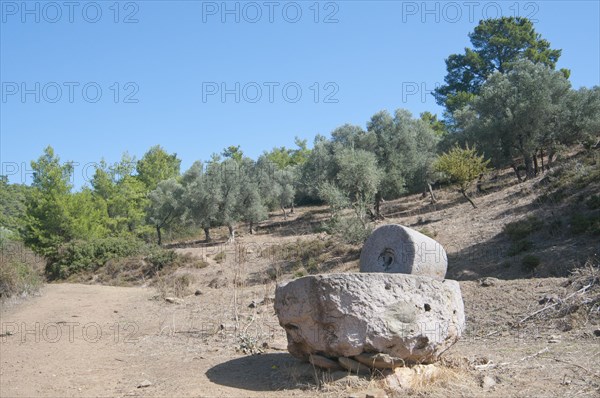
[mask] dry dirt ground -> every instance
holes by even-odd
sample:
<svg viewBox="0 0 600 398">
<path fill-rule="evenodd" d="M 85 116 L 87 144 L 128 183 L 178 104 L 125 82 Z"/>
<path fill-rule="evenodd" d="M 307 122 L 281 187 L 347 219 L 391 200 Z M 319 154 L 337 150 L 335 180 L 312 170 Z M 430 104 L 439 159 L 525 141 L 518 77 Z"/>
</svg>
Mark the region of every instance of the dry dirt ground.
<svg viewBox="0 0 600 398">
<path fill-rule="evenodd" d="M 188 275 L 192 283 L 184 297 L 166 301 L 153 286 L 123 287 L 76 284 L 48 284 L 38 296 L 14 303 L 3 303 L 0 312 L 0 397 L 182 396 L 197 397 L 365 396 L 364 391 L 387 387 L 378 374 L 371 379 L 349 376 L 333 382 L 330 376 L 294 359 L 287 352 L 285 335 L 274 314 L 272 303 L 276 282 L 293 278 L 298 269 L 286 267 L 286 262 L 271 256 L 266 248 L 300 240 L 312 241 L 329 239 L 314 229 L 327 215 L 326 208 L 300 208 L 288 221 L 275 214 L 253 236 L 241 232 L 237 244 L 179 244 L 177 251 L 204 259 L 209 265 L 200 269 L 178 269 L 175 275 Z M 449 277 L 460 280 L 468 323 L 462 340 L 447 352 L 441 366 L 447 370 L 446 377 L 401 393 L 387 390 L 389 396 L 536 397 L 600 397 L 600 341 L 598 320 L 582 310 L 558 317 L 549 310 L 522 320 L 549 304 L 539 300 L 551 294 L 564 299 L 570 292 L 564 270 L 599 251 L 597 239 L 558 234 L 534 236 L 534 246 L 543 263 L 532 272 L 524 272 L 518 265 L 520 258 L 506 256 L 506 242 L 501 233 L 503 225 L 537 211 L 540 216 L 561 210 L 561 206 L 535 208 L 535 180 L 475 198 L 480 207 L 474 210 L 454 193 L 440 193 L 439 203 L 434 206 L 418 195 L 385 204 L 386 222 L 399 222 L 418 229 L 425 228 L 449 249 Z M 316 271 L 357 272 L 357 251 L 332 252 L 330 266 Z M 225 258 L 216 262 L 220 252 L 225 252 Z"/>
</svg>

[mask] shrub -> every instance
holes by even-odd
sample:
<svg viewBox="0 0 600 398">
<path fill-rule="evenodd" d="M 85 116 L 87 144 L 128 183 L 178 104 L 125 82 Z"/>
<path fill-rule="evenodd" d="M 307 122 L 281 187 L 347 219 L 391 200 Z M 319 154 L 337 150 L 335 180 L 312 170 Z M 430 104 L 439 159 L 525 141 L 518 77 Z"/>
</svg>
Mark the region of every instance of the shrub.
<svg viewBox="0 0 600 398">
<path fill-rule="evenodd" d="M 588 199 L 586 203 L 589 209 L 593 210 L 598 209 L 600 208 L 600 195 L 594 195 Z"/>
<path fill-rule="evenodd" d="M 418 230 L 418 232 L 422 233 L 424 235 L 429 237 L 433 239 L 437 236 L 437 232 L 436 231 L 432 231 L 427 228 L 423 228 Z"/>
<path fill-rule="evenodd" d="M 293 278 L 300 278 L 306 275 L 306 274 L 305 270 L 301 269 L 303 270 L 299 270 L 295 272 L 293 276 L 295 277 Z"/>
<path fill-rule="evenodd" d="M 586 214 L 576 213 L 572 215 L 570 224 L 572 232 L 576 234 L 582 234 L 588 232 L 594 235 L 600 234 L 600 214 Z"/>
<path fill-rule="evenodd" d="M 146 256 L 146 260 L 148 261 L 158 270 L 162 269 L 167 266 L 172 264 L 176 261 L 178 257 L 176 253 L 172 250 L 162 248 L 158 246 L 151 246 L 150 252 Z"/>
<path fill-rule="evenodd" d="M 511 240 L 516 241 L 522 240 L 543 226 L 543 222 L 534 216 L 530 216 L 525 219 L 506 224 L 504 227 L 504 233 L 508 235 Z"/>
<path fill-rule="evenodd" d="M 514 256 L 526 251 L 530 250 L 533 246 L 531 242 L 526 240 L 521 240 L 519 241 L 513 242 L 509 248 L 507 254 L 510 256 Z"/>
<path fill-rule="evenodd" d="M 327 232 L 339 238 L 343 242 L 347 244 L 362 244 L 369 236 L 372 232 L 373 229 L 371 225 L 367 223 L 363 223 L 357 216 L 353 215 L 348 217 L 342 217 L 328 221 L 325 225 L 325 228 Z"/>
<path fill-rule="evenodd" d="M 528 255 L 524 256 L 521 262 L 523 269 L 528 272 L 532 272 L 541 262 L 541 261 L 537 256 L 531 255 Z"/>
<path fill-rule="evenodd" d="M 36 292 L 43 282 L 43 263 L 42 258 L 38 257 L 30 250 L 24 247 L 23 243 L 4 238 L 0 243 L 0 299 L 5 299 L 12 296 L 28 294 Z"/>
<path fill-rule="evenodd" d="M 123 260 L 127 263 L 127 259 L 134 258 L 138 262 L 142 259 L 151 265 L 152 270 L 146 270 L 152 274 L 177 261 L 178 257 L 174 250 L 165 249 L 155 245 L 146 243 L 133 237 L 108 237 L 82 241 L 74 241 L 64 245 L 55 257 L 49 261 L 46 267 L 46 273 L 50 279 L 63 279 L 81 272 L 93 272 L 104 266 L 111 260 Z M 118 261 L 114 266 L 119 266 Z"/>
<path fill-rule="evenodd" d="M 471 204 L 475 208 L 476 206 L 472 200 L 467 194 L 467 191 L 472 182 L 481 175 L 487 172 L 490 160 L 485 160 L 483 155 L 478 155 L 476 147 L 470 148 L 468 146 L 464 149 L 456 146 L 454 148 L 439 156 L 434 163 L 433 167 L 435 171 L 443 173 L 449 177 L 450 181 L 457 184 L 461 193 Z"/>
<path fill-rule="evenodd" d="M 172 295 L 176 297 L 185 297 L 189 292 L 189 288 L 194 280 L 193 276 L 187 273 L 175 274 L 159 275 L 154 282 L 154 284 L 162 298 L 167 297 Z"/>
<path fill-rule="evenodd" d="M 223 250 L 215 255 L 214 259 L 218 264 L 222 264 L 226 259 L 226 254 Z"/>
</svg>

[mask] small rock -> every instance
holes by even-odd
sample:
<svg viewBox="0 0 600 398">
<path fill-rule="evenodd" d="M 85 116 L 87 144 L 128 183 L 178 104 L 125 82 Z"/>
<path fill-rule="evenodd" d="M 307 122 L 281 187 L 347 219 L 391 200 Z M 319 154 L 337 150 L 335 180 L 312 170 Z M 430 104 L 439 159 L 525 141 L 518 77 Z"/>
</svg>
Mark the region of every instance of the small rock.
<svg viewBox="0 0 600 398">
<path fill-rule="evenodd" d="M 561 341 L 561 337 L 558 335 L 550 335 L 548 339 L 548 343 L 560 343 Z"/>
<path fill-rule="evenodd" d="M 141 382 L 137 387 L 138 388 L 145 388 L 151 386 L 152 384 L 149 380 L 145 380 Z"/>
<path fill-rule="evenodd" d="M 344 371 L 335 371 L 330 373 L 330 378 L 332 382 L 336 382 L 343 379 L 347 376 L 348 376 L 348 372 Z"/>
<path fill-rule="evenodd" d="M 195 296 L 199 296 L 203 294 L 202 293 L 200 290 L 196 290 L 194 294 Z"/>
<path fill-rule="evenodd" d="M 400 367 L 394 369 L 393 373 L 387 376 L 385 381 L 394 389 L 399 389 L 410 388 L 411 386 L 414 374 L 410 368 L 404 367 Z"/>
<path fill-rule="evenodd" d="M 495 379 L 489 376 L 484 376 L 481 383 L 481 387 L 486 390 L 490 389 L 496 385 L 496 383 Z"/>
<path fill-rule="evenodd" d="M 384 390 L 382 389 L 372 389 L 374 390 L 369 390 L 365 392 L 365 398 L 388 398 L 388 396 Z"/>
<path fill-rule="evenodd" d="M 286 344 L 276 343 L 271 343 L 269 346 L 270 349 L 278 351 L 287 351 L 287 346 Z"/>
<path fill-rule="evenodd" d="M 549 294 L 545 295 L 538 301 L 540 305 L 548 303 L 554 303 L 559 302 L 559 298 L 558 295 L 554 294 Z"/>
<path fill-rule="evenodd" d="M 228 279 L 225 277 L 218 277 L 213 279 L 209 282 L 208 287 L 217 289 L 226 287 L 230 284 L 229 283 Z"/>
<path fill-rule="evenodd" d="M 178 298 L 172 297 L 165 297 L 165 301 L 172 304 L 182 304 L 183 302 L 183 300 Z"/>
<path fill-rule="evenodd" d="M 322 356 L 314 354 L 313 354 L 309 356 L 309 362 L 315 366 L 325 369 L 334 370 L 342 370 L 343 368 L 336 362 L 332 360 Z"/>
<path fill-rule="evenodd" d="M 489 287 L 494 286 L 497 284 L 498 280 L 499 279 L 491 277 L 487 277 L 479 280 L 480 285 L 484 287 Z"/>
<path fill-rule="evenodd" d="M 370 367 L 381 369 L 392 369 L 396 367 L 402 366 L 405 364 L 402 359 L 393 357 L 389 355 L 381 353 L 373 354 L 368 353 L 364 353 L 354 357 L 357 361 L 361 363 Z"/>
<path fill-rule="evenodd" d="M 255 301 L 252 301 L 248 306 L 248 308 L 256 308 L 257 304 Z"/>
<path fill-rule="evenodd" d="M 356 374 L 366 375 L 370 375 L 370 369 L 366 366 L 352 359 L 345 357 L 341 357 L 337 359 L 341 366 L 347 370 Z"/>
</svg>

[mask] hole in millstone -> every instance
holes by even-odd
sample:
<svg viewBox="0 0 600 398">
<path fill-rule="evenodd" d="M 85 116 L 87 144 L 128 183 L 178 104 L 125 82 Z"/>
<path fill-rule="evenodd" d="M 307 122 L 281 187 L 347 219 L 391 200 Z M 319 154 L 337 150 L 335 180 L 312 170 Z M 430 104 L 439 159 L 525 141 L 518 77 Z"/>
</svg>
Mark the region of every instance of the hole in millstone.
<svg viewBox="0 0 600 398">
<path fill-rule="evenodd" d="M 428 304 L 424 304 L 424 309 L 427 313 L 428 312 L 431 310 L 431 306 Z"/>
<path fill-rule="evenodd" d="M 395 254 L 393 250 L 388 248 L 389 249 L 386 249 L 379 255 L 378 260 L 378 264 L 386 270 L 388 270 L 390 266 L 391 266 L 395 259 Z"/>
</svg>

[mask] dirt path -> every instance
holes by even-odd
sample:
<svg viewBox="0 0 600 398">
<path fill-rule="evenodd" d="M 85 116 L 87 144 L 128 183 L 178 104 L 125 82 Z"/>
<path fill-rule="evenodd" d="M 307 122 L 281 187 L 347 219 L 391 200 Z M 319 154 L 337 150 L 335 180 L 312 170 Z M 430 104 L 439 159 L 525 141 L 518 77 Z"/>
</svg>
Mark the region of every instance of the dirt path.
<svg viewBox="0 0 600 398">
<path fill-rule="evenodd" d="M 274 371 L 294 364 L 294 360 L 286 353 L 273 351 L 255 357 L 237 354 L 223 343 L 212 345 L 210 341 L 202 340 L 197 327 L 190 325 L 190 316 L 196 311 L 194 305 L 172 305 L 154 299 L 154 289 L 67 284 L 53 284 L 44 288 L 41 296 L 28 300 L 1 312 L 0 365 L 0 396 L 4 397 L 133 396 L 281 396 L 276 390 L 280 388 L 272 383 Z M 153 384 L 138 389 L 146 380 Z M 288 393 L 302 396 L 302 391 Z M 193 329 L 199 333 L 185 335 Z"/>
<path fill-rule="evenodd" d="M 177 305 L 157 299 L 155 289 L 69 284 L 53 284 L 45 287 L 41 295 L 0 311 L 0 397 L 126 397 L 130 396 L 217 397 L 259 397 L 304 396 L 335 397 L 352 395 L 369 387 L 369 381 L 361 378 L 356 385 L 317 384 L 321 381 L 311 366 L 293 359 L 285 349 L 285 335 L 277 324 L 271 301 L 263 299 L 272 295 L 272 287 L 256 286 L 208 288 L 205 279 L 196 286 L 203 294 L 187 296 Z M 528 323 L 527 328 L 519 330 L 509 327 L 514 320 L 538 308 L 537 298 L 549 292 L 561 293 L 563 279 L 497 281 L 493 287 L 481 287 L 478 282 L 461 282 L 469 329 L 462 340 L 447 353 L 449 360 L 466 365 L 457 381 L 427 390 L 431 396 L 488 396 L 498 397 L 553 396 L 595 396 L 600 391 L 598 365 L 600 354 L 597 337 L 592 334 L 593 325 L 563 333 L 548 324 Z M 479 383 L 486 374 L 498 383 L 490 390 L 484 390 Z M 261 355 L 249 355 L 260 350 Z M 140 388 L 147 381 L 151 384 Z"/>
</svg>

